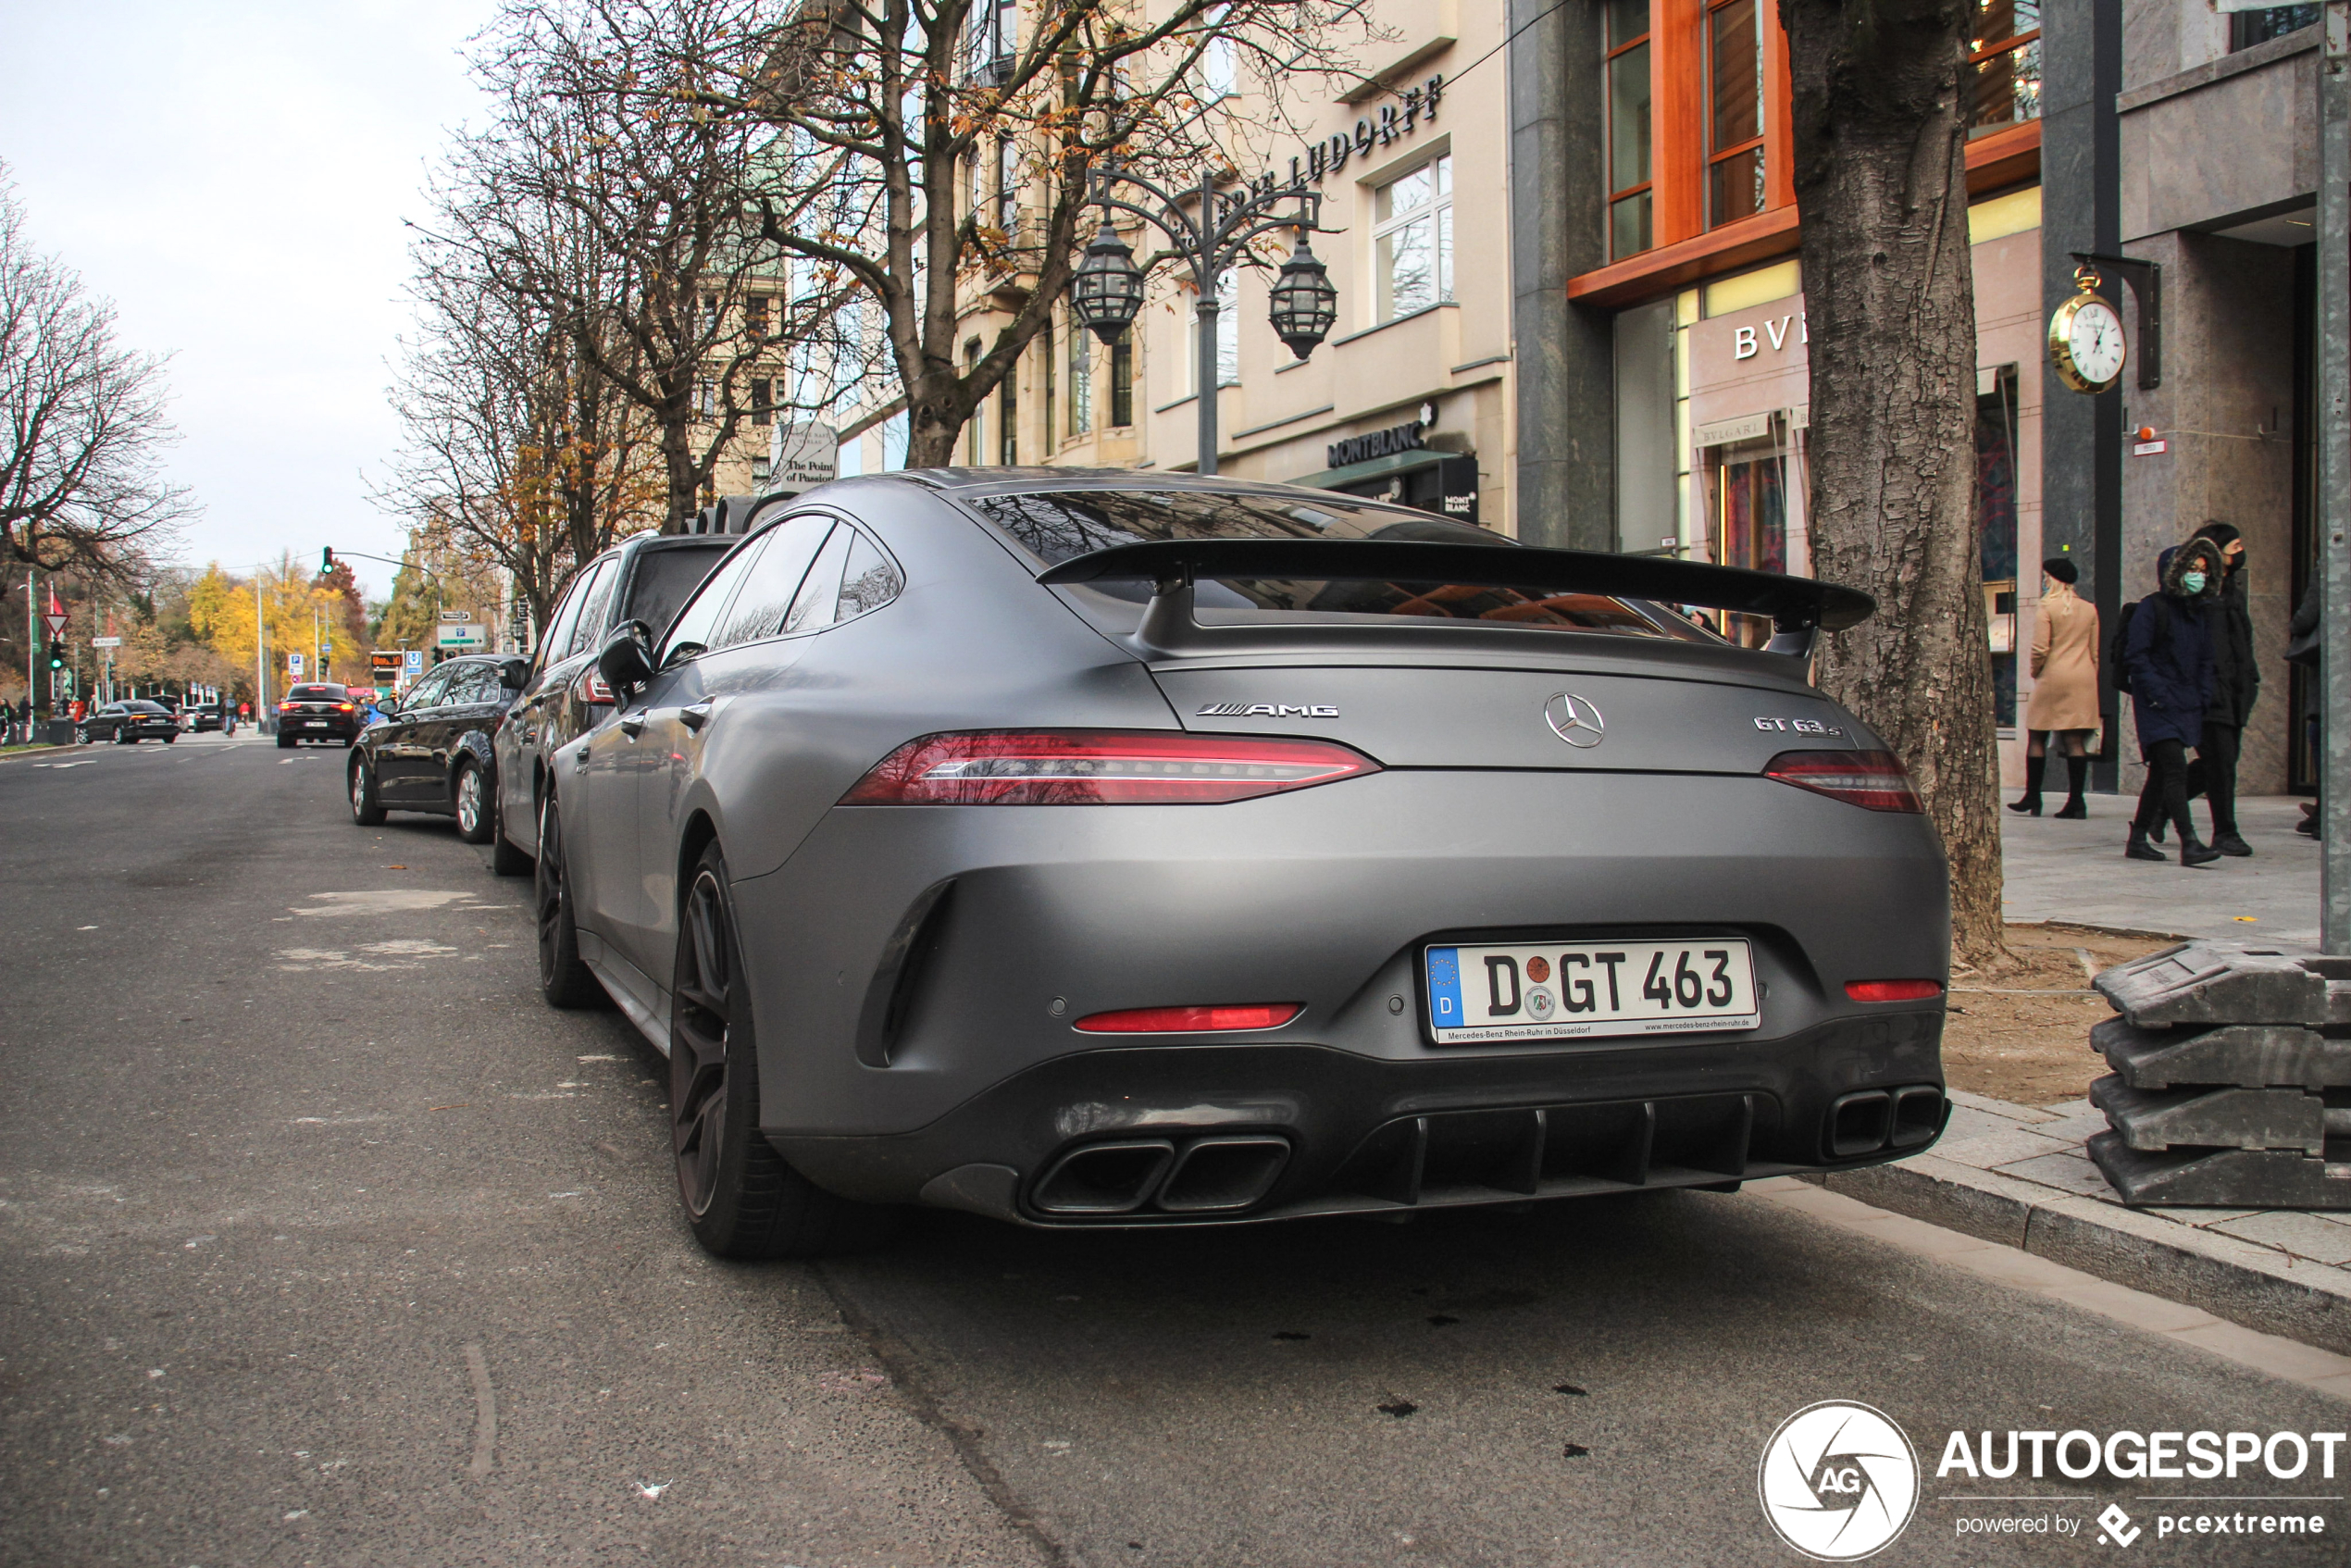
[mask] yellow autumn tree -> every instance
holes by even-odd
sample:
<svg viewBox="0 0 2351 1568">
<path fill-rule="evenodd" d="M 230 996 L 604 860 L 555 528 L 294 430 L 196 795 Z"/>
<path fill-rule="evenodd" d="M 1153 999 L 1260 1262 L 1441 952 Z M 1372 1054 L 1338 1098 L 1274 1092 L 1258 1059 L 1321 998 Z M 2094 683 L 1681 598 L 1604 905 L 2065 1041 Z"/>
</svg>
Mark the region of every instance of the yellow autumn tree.
<svg viewBox="0 0 2351 1568">
<path fill-rule="evenodd" d="M 256 626 L 266 626 L 268 677 L 272 695 L 281 693 L 290 679 L 289 654 L 304 656 L 305 678 L 318 679 L 317 659 L 322 652 L 329 655 L 330 678 L 364 685 L 367 676 L 364 651 L 349 629 L 342 595 L 316 582 L 288 557 L 258 573 L 257 579 L 235 579 L 213 563 L 190 591 L 189 624 L 224 661 L 243 673 L 255 668 Z"/>
</svg>

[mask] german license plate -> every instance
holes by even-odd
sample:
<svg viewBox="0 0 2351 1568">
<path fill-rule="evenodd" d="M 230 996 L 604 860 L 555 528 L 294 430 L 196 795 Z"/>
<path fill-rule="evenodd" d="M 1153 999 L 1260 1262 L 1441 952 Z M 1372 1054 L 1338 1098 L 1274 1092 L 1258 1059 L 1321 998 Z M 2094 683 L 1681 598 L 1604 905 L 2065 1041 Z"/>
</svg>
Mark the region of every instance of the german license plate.
<svg viewBox="0 0 2351 1568">
<path fill-rule="evenodd" d="M 1706 938 L 1659 941 L 1623 941 L 1430 947 L 1424 952 L 1429 1028 L 1436 1043 L 1445 1044 L 1752 1029 L 1761 1025 L 1748 943 L 1739 939 Z"/>
<path fill-rule="evenodd" d="M 315 719 L 303 721 L 305 728 L 323 728 L 327 726 L 327 721 Z"/>
</svg>

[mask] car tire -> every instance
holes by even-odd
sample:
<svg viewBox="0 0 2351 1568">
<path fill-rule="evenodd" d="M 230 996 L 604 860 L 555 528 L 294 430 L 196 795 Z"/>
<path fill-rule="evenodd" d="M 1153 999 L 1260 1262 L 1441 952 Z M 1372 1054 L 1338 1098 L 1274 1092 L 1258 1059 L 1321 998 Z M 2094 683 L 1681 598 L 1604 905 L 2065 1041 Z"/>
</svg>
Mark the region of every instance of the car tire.
<svg viewBox="0 0 2351 1568">
<path fill-rule="evenodd" d="M 175 742 L 177 738 L 176 734 L 174 735 L 168 735 L 162 738 L 165 744 L 169 745 Z"/>
<path fill-rule="evenodd" d="M 86 745 L 90 743 L 90 733 L 87 726 L 76 725 L 72 731 L 74 743 Z"/>
<path fill-rule="evenodd" d="M 479 764 L 461 761 L 452 786 L 452 803 L 462 841 L 477 845 L 491 841 L 495 832 L 495 824 L 487 798 L 489 787 Z"/>
<path fill-rule="evenodd" d="M 606 1000 L 602 986 L 579 957 L 577 930 L 570 894 L 556 798 L 551 794 L 541 807 L 534 893 L 541 997 L 552 1006 L 566 1009 L 596 1005 Z"/>
<path fill-rule="evenodd" d="M 761 1131 L 760 1098 L 753 1019 L 724 860 L 716 843 L 706 847 L 691 876 L 681 911 L 672 991 L 669 1062 L 673 1143 L 682 1206 L 697 1241 L 712 1254 L 735 1260 L 814 1257 L 867 1249 L 887 1241 L 897 1226 L 894 1211 L 841 1199 L 810 1183 L 783 1160 Z"/>
<path fill-rule="evenodd" d="M 348 793 L 355 824 L 361 827 L 380 826 L 386 819 L 387 812 L 381 801 L 376 775 L 365 758 L 355 759 L 349 772 Z"/>
<path fill-rule="evenodd" d="M 297 743 L 295 738 L 290 735 L 281 733 L 277 738 L 277 744 L 280 749 L 293 749 Z"/>
<path fill-rule="evenodd" d="M 492 810 L 493 830 L 491 841 L 492 849 L 491 866 L 494 875 L 501 877 L 517 877 L 530 873 L 533 868 L 533 858 L 522 851 L 506 835 L 504 826 L 503 790 L 492 791 Z"/>
</svg>

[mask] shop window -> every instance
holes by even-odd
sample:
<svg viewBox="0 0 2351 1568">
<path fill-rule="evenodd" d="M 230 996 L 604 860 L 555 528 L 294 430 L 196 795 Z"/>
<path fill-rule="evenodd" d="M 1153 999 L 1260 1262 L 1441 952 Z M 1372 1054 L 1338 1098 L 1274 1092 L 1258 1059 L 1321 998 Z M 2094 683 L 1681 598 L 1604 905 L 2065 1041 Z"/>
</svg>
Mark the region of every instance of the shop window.
<svg viewBox="0 0 2351 1568">
<path fill-rule="evenodd" d="M 1386 321 L 1452 299 L 1452 209 L 1449 155 L 1438 157 L 1378 189 L 1375 225 L 1376 303 L 1379 321 Z"/>
<path fill-rule="evenodd" d="M 1111 346 L 1110 358 L 1110 422 L 1113 428 L 1126 428 L 1133 426 L 1134 348 L 1134 330 L 1130 327 L 1123 330 Z"/>
<path fill-rule="evenodd" d="M 1988 616 L 1996 725 L 2013 728 L 2017 713 L 2016 600 L 2019 589 L 2018 482 L 2016 454 L 2016 378 L 2014 366 L 1980 372 L 1975 434 L 1978 477 L 1976 485 L 1981 567 Z"/>
<path fill-rule="evenodd" d="M 1088 435 L 1092 428 L 1092 393 L 1091 367 L 1092 333 L 1073 320 L 1068 330 L 1067 362 L 1068 384 L 1066 434 L 1073 439 Z"/>
<path fill-rule="evenodd" d="M 1649 0 L 1610 0 L 1607 10 L 1608 32 L 1607 86 L 1610 185 L 1609 238 L 1611 259 L 1619 259 L 1650 248 L 1654 242 L 1652 171 L 1652 92 L 1649 39 Z"/>
<path fill-rule="evenodd" d="M 1979 136 L 2039 118 L 2042 78 L 2040 0 L 1977 0 L 1976 22 L 1971 43 L 1970 136 Z"/>
<path fill-rule="evenodd" d="M 1707 77 L 1709 98 L 1707 156 L 1708 223 L 1712 228 L 1762 212 L 1765 202 L 1761 20 L 1757 0 L 1729 0 L 1708 10 L 1706 23 Z"/>
<path fill-rule="evenodd" d="M 2320 20 L 2321 7 L 2317 5 L 2295 5 L 2233 13 L 2231 18 L 2231 50 L 2234 53 L 2315 25 Z"/>
<path fill-rule="evenodd" d="M 1785 574 L 1789 566 L 1786 492 L 1789 462 L 1774 443 L 1748 443 L 1714 450 L 1712 514 L 1709 520 L 1712 555 L 1715 563 L 1761 571 Z M 1773 630 L 1768 617 L 1725 614 L 1723 634 L 1747 646 L 1761 647 Z"/>
</svg>

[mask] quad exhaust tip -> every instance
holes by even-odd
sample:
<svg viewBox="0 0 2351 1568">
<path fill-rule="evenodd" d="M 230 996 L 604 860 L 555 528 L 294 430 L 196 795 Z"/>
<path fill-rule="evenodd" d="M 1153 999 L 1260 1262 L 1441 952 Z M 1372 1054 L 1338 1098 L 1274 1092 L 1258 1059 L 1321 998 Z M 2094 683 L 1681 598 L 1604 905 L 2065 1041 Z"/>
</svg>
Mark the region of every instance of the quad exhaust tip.
<svg viewBox="0 0 2351 1568">
<path fill-rule="evenodd" d="M 1840 1097 L 1832 1105 L 1825 1131 L 1828 1155 L 1838 1160 L 1857 1158 L 1889 1150 L 1899 1152 L 1922 1148 L 1940 1134 L 1948 1108 L 1943 1090 L 1934 1086 L 1911 1086 L 1892 1089 L 1861 1090 Z"/>
<path fill-rule="evenodd" d="M 1288 1139 L 1275 1135 L 1224 1135 L 1188 1139 L 1180 1146 L 1167 1139 L 1117 1140 L 1085 1145 L 1061 1155 L 1039 1180 L 1031 1201 L 1041 1212 L 1076 1217 L 1132 1213 L 1149 1206 L 1169 1213 L 1230 1213 L 1246 1209 L 1263 1200 L 1286 1167 L 1291 1150 Z"/>
</svg>

